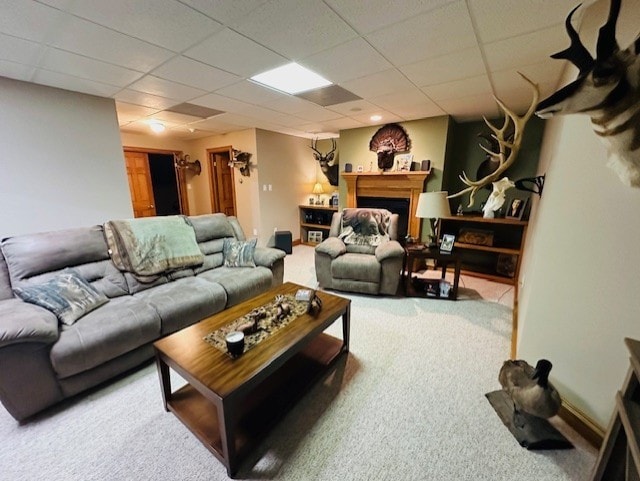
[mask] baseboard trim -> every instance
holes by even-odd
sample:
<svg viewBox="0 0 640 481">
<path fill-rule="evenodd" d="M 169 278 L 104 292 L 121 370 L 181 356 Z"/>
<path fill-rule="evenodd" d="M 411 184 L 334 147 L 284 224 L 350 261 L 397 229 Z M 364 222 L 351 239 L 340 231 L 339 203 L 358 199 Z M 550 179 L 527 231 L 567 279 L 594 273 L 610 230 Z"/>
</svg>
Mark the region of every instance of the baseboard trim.
<svg viewBox="0 0 640 481">
<path fill-rule="evenodd" d="M 302 245 L 301 244 L 301 239 L 295 239 L 294 241 L 293 239 L 292 246 Z"/>
<path fill-rule="evenodd" d="M 577 408 L 570 403 L 563 399 L 561 408 L 559 414 L 560 418 L 562 419 L 579 434 L 593 446 L 599 449 L 602 444 L 604 437 L 604 430 L 594 422 L 590 418 Z"/>
</svg>

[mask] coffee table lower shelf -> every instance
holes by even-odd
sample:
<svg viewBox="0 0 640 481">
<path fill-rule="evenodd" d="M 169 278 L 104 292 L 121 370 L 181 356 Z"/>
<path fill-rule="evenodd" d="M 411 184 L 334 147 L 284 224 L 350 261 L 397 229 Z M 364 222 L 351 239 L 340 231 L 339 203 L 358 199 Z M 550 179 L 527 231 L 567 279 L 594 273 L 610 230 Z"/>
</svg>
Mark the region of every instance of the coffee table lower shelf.
<svg viewBox="0 0 640 481">
<path fill-rule="evenodd" d="M 303 350 L 296 354 L 281 367 L 244 396 L 241 404 L 238 408 L 238 418 L 234 427 L 235 435 L 235 451 L 237 459 L 244 457 L 287 412 L 290 407 L 305 394 L 312 385 L 334 365 L 339 355 L 345 352 L 342 340 L 323 333 L 312 340 Z M 225 459 L 221 434 L 221 426 L 216 405 L 190 384 L 186 385 L 171 394 L 167 400 L 167 409 L 175 414 L 204 445 L 210 451 L 227 467 L 231 476 L 233 469 L 229 469 L 234 463 Z"/>
</svg>

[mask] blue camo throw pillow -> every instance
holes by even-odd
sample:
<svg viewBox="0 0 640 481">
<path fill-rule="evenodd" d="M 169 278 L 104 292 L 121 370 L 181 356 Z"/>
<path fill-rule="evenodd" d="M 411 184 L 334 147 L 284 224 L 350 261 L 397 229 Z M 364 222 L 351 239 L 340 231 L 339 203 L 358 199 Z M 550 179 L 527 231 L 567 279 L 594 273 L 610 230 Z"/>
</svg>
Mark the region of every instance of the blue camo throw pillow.
<svg viewBox="0 0 640 481">
<path fill-rule="evenodd" d="M 256 267 L 254 260 L 254 255 L 257 239 L 253 239 L 246 241 L 239 241 L 225 238 L 223 248 L 224 265 L 228 267 Z"/>
<path fill-rule="evenodd" d="M 94 288 L 73 269 L 66 269 L 45 283 L 31 286 L 14 288 L 15 294 L 26 302 L 34 304 L 49 310 L 54 313 L 63 324 L 70 325 L 89 312 L 106 303 L 109 299 Z"/>
</svg>

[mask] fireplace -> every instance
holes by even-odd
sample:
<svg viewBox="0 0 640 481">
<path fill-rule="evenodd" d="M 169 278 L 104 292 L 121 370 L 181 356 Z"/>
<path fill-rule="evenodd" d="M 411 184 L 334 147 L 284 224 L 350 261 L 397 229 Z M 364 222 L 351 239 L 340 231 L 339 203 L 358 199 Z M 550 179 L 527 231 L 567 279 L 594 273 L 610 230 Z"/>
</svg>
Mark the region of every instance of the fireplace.
<svg viewBox="0 0 640 481">
<path fill-rule="evenodd" d="M 398 240 L 403 244 L 408 231 L 409 210 L 410 204 L 410 199 L 378 197 L 357 197 L 357 206 L 371 208 L 386 209 L 399 216 L 398 223 Z"/>
<path fill-rule="evenodd" d="M 378 207 L 380 204 L 371 205 L 367 199 L 376 199 L 375 202 L 383 202 L 382 208 L 386 208 L 392 212 L 396 212 L 393 208 L 400 209 L 402 204 L 408 204 L 404 218 L 406 229 L 403 234 L 399 231 L 398 237 L 401 241 L 408 234 L 416 238 L 421 238 L 421 219 L 415 217 L 419 194 L 424 191 L 425 182 L 430 172 L 426 171 L 409 171 L 407 172 L 384 172 L 348 173 L 344 172 L 341 174 L 347 185 L 347 192 L 346 207 Z M 398 201 L 397 205 L 392 205 L 396 201 Z"/>
</svg>

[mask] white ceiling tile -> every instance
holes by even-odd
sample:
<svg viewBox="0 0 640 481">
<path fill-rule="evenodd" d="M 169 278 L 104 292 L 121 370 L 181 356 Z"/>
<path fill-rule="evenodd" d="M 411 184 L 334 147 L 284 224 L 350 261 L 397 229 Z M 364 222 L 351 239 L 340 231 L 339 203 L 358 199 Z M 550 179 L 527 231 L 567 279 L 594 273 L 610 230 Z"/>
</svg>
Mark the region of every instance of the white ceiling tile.
<svg viewBox="0 0 640 481">
<path fill-rule="evenodd" d="M 476 24 L 481 42 L 485 43 L 503 39 L 555 25 L 563 24 L 568 13 L 579 3 L 575 0 L 534 0 L 518 1 L 516 5 L 513 0 L 469 0 L 470 8 Z M 583 2 L 583 6 L 573 15 L 574 24 L 578 26 L 586 5 L 596 0 L 588 0 Z"/>
<path fill-rule="evenodd" d="M 492 95 L 492 87 L 486 74 L 480 76 L 423 87 L 421 90 L 430 98 L 435 101 L 445 100 L 457 97 L 464 96 L 485 94 Z"/>
<path fill-rule="evenodd" d="M 351 115 L 350 117 L 364 124 L 377 125 L 381 123 L 385 124 L 388 123 L 400 122 L 405 119 L 402 117 L 382 109 L 380 109 L 376 112 L 383 118 L 373 121 L 370 114 Z"/>
<path fill-rule="evenodd" d="M 436 57 L 399 67 L 399 70 L 405 74 L 413 83 L 420 87 L 476 76 L 485 73 L 486 70 L 479 47 L 475 46 L 471 48 Z"/>
<path fill-rule="evenodd" d="M 94 95 L 105 97 L 110 97 L 118 91 L 119 87 L 105 84 L 94 81 L 71 76 L 61 73 L 38 69 L 33 76 L 32 81 L 36 83 L 73 91 Z"/>
<path fill-rule="evenodd" d="M 424 59 L 438 56 L 472 47 L 476 42 L 472 24 L 464 1 L 456 1 L 422 15 L 415 16 L 403 22 L 395 24 L 366 36 L 367 40 L 390 61 L 397 65 L 410 64 Z"/>
<path fill-rule="evenodd" d="M 235 20 L 246 15 L 269 0 L 217 0 L 213 1 L 209 0 L 182 0 L 182 2 L 189 5 L 195 9 L 224 24 L 230 24 Z"/>
<path fill-rule="evenodd" d="M 120 123 L 135 121 L 148 116 L 155 114 L 157 111 L 157 109 L 116 101 L 116 107 L 118 119 Z"/>
<path fill-rule="evenodd" d="M 402 106 L 398 113 L 400 115 L 407 120 L 412 120 L 437 116 L 447 115 L 445 111 L 433 102 L 429 101 L 425 102 Z"/>
<path fill-rule="evenodd" d="M 325 0 L 334 10 L 361 34 L 365 34 L 389 25 L 399 22 L 428 11 L 434 9 L 451 2 L 453 0 L 404 0 L 401 2 L 391 2 L 385 0 L 349 1 L 339 0 Z"/>
<path fill-rule="evenodd" d="M 188 103 L 211 108 L 223 111 L 238 111 L 240 112 L 249 111 L 254 105 L 217 94 L 209 94 L 193 99 Z"/>
<path fill-rule="evenodd" d="M 317 105 L 307 100 L 294 96 L 281 96 L 283 97 L 264 103 L 264 107 L 283 113 L 294 114 L 315 108 L 322 108 Z"/>
<path fill-rule="evenodd" d="M 263 45 L 292 59 L 299 59 L 342 43 L 357 36 L 356 32 L 325 4 L 319 1 L 303 2 L 296 0 L 273 0 L 256 9 L 235 24 L 235 29 Z"/>
<path fill-rule="evenodd" d="M 340 118 L 343 115 L 336 112 L 311 103 L 308 107 L 303 110 L 296 113 L 295 116 L 306 121 L 312 121 L 321 122 L 333 120 Z"/>
<path fill-rule="evenodd" d="M 229 131 L 238 130 L 239 124 L 231 123 L 227 118 L 229 114 L 222 114 L 211 118 L 190 123 L 189 126 L 198 130 L 202 129 L 203 130 L 214 131 L 218 132 L 223 131 Z"/>
<path fill-rule="evenodd" d="M 342 87 L 363 98 L 367 99 L 409 88 L 414 88 L 410 81 L 396 69 L 392 69 L 377 73 L 364 77 L 340 83 Z"/>
<path fill-rule="evenodd" d="M 181 56 L 173 58 L 153 71 L 154 75 L 161 78 L 177 82 L 207 91 L 212 91 L 242 80 L 240 77 L 191 59 Z"/>
<path fill-rule="evenodd" d="M 478 95 L 474 96 L 467 96 L 454 99 L 450 99 L 438 102 L 439 106 L 448 114 L 453 116 L 458 121 L 464 121 L 481 119 L 483 115 L 489 118 L 496 118 L 499 114 L 498 108 L 492 96 L 484 95 Z"/>
<path fill-rule="evenodd" d="M 0 76 L 14 79 L 18 80 L 27 81 L 31 80 L 32 75 L 36 68 L 15 62 L 3 60 L 0 59 Z"/>
<path fill-rule="evenodd" d="M 365 100 L 354 100 L 356 101 L 346 102 L 341 104 L 333 105 L 326 108 L 333 111 L 334 111 L 342 115 L 351 116 L 357 116 L 367 114 L 372 114 L 377 112 L 381 109 L 376 105 L 372 104 L 372 103 Z"/>
<path fill-rule="evenodd" d="M 357 38 L 304 59 L 298 62 L 335 83 L 339 83 L 389 69 L 393 66 L 361 38 Z"/>
<path fill-rule="evenodd" d="M 39 2 L 56 8 L 60 10 L 67 11 L 72 7 L 76 0 L 36 0 Z"/>
<path fill-rule="evenodd" d="M 371 102 L 395 113 L 398 107 L 420 103 L 426 103 L 430 101 L 423 92 L 416 88 L 402 90 L 369 99 Z"/>
<path fill-rule="evenodd" d="M 2 34 L 0 34 L 0 59 L 21 63 L 27 65 L 36 65 L 41 55 L 47 48 L 41 44 L 31 41 Z"/>
<path fill-rule="evenodd" d="M 79 54 L 139 71 L 149 71 L 173 56 L 172 52 L 106 28 L 76 17 L 70 17 L 64 28 L 58 31 L 51 41 L 51 45 Z"/>
<path fill-rule="evenodd" d="M 218 94 L 236 99 L 242 101 L 252 103 L 258 105 L 272 101 L 287 95 L 262 86 L 247 80 L 217 90 L 216 93 Z"/>
<path fill-rule="evenodd" d="M 66 14 L 48 6 L 37 3 L 33 1 L 0 0 L 0 32 L 22 38 L 44 43 L 53 32 L 61 27 L 63 23 L 68 17 Z"/>
<path fill-rule="evenodd" d="M 327 132 L 338 132 L 342 130 L 363 127 L 367 125 L 355 119 L 347 117 L 323 122 L 314 122 L 300 125 L 300 129 L 312 134 Z"/>
<path fill-rule="evenodd" d="M 175 100 L 186 101 L 196 97 L 202 96 L 206 91 L 167 80 L 151 75 L 147 75 L 129 86 L 130 89 L 136 90 L 142 92 Z"/>
<path fill-rule="evenodd" d="M 152 114 L 153 118 L 163 121 L 169 122 L 173 124 L 185 124 L 190 123 L 196 121 L 202 120 L 202 118 L 200 117 L 182 114 L 165 110 Z"/>
<path fill-rule="evenodd" d="M 504 70 L 548 60 L 551 55 L 568 47 L 569 40 L 563 26 L 555 26 L 534 32 L 487 44 L 483 47 L 485 52 L 488 68 L 492 71 Z M 562 66 L 563 60 L 554 60 Z"/>
<path fill-rule="evenodd" d="M 117 93 L 114 98 L 119 101 L 138 105 L 156 109 L 157 110 L 163 110 L 179 103 L 175 100 L 166 98 L 129 89 L 124 89 Z"/>
<path fill-rule="evenodd" d="M 71 9 L 71 13 L 125 34 L 174 51 L 179 52 L 185 49 L 221 28 L 221 24 L 190 8 L 174 0 L 156 0 L 152 2 L 135 0 L 83 0 L 75 3 Z"/>
<path fill-rule="evenodd" d="M 516 90 L 522 92 L 525 100 L 531 97 L 529 84 L 521 78 L 518 72 L 522 73 L 533 82 L 539 84 L 541 99 L 553 92 L 557 87 L 563 73 L 563 63 L 554 59 L 550 59 L 543 62 L 520 67 L 516 69 L 506 70 L 498 72 L 491 72 L 492 80 L 497 96 L 502 99 L 503 93 L 507 91 L 511 92 Z M 544 76 L 539 75 L 541 72 L 545 72 Z"/>
<path fill-rule="evenodd" d="M 205 63 L 247 78 L 262 72 L 289 62 L 286 58 L 266 48 L 250 39 L 227 28 L 215 34 L 211 37 L 184 52 L 185 56 L 198 60 Z"/>
<path fill-rule="evenodd" d="M 69 72 L 74 72 L 74 76 L 122 87 L 126 86 L 140 78 L 143 74 L 135 71 L 82 56 L 54 48 L 48 48 L 39 65 L 48 70 L 64 73 Z"/>
</svg>

